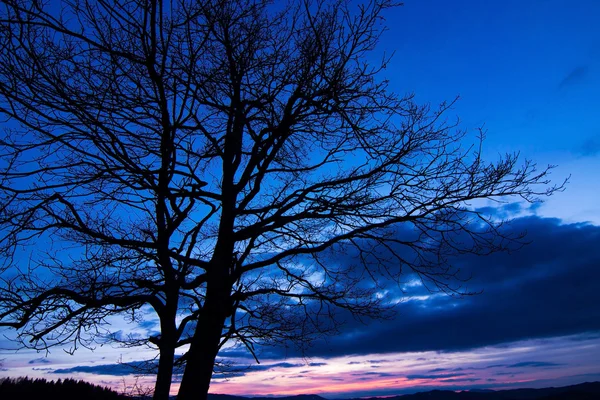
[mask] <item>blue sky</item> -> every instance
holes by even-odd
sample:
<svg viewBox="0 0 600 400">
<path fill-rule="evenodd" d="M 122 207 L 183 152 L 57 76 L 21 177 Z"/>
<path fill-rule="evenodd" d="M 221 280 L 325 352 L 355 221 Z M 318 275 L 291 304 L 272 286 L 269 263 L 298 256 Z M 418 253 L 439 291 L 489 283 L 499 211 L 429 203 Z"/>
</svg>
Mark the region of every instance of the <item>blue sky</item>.
<svg viewBox="0 0 600 400">
<path fill-rule="evenodd" d="M 471 130 L 484 125 L 488 133 L 484 151 L 489 159 L 506 152 L 517 152 L 542 164 L 559 164 L 553 175 L 557 178 L 572 175 L 567 192 L 549 200 L 540 210 L 544 215 L 564 218 L 573 221 L 589 220 L 599 223 L 600 207 L 594 199 L 600 185 L 596 172 L 599 166 L 600 136 L 597 113 L 600 82 L 600 31 L 597 27 L 597 17 L 600 13 L 600 3 L 592 0 L 567 1 L 555 0 L 510 0 L 502 2 L 421 0 L 408 2 L 388 14 L 389 29 L 381 46 L 396 53 L 385 74 L 397 92 L 415 92 L 417 99 L 434 103 L 461 96 L 453 111 L 462 121 L 462 128 Z M 573 207 L 573 199 L 577 199 L 578 207 Z"/>
<path fill-rule="evenodd" d="M 600 279 L 600 203 L 597 199 L 600 192 L 600 127 L 598 114 L 600 87 L 600 30 L 597 26 L 600 2 L 593 0 L 507 0 L 500 2 L 481 0 L 407 0 L 403 6 L 386 13 L 388 29 L 378 50 L 396 53 L 383 74 L 398 93 L 414 92 L 418 101 L 435 103 L 461 96 L 447 118 L 461 117 L 461 127 L 474 135 L 482 125 L 487 130 L 484 152 L 487 158 L 516 151 L 542 165 L 558 164 L 552 176 L 557 182 L 571 175 L 567 188 L 536 208 L 521 204 L 479 204 L 475 206 L 492 206 L 499 217 L 515 219 L 510 229 L 529 232 L 530 245 L 518 252 L 482 258 L 466 257 L 456 261 L 473 276 L 469 287 L 484 293 L 460 300 L 428 293 L 408 275 L 403 288 L 408 296 L 399 306 L 395 320 L 366 325 L 349 323 L 338 336 L 316 344 L 305 359 L 291 349 L 262 348 L 263 363 L 245 372 L 215 379 L 212 392 L 252 395 L 318 393 L 330 398 L 402 393 L 433 388 L 493 388 L 558 386 L 600 379 L 600 296 L 597 283 Z M 127 370 L 115 366 L 118 360 L 126 363 L 140 361 L 147 353 L 104 345 L 91 352 L 84 349 L 71 357 L 57 350 L 47 355 L 3 350 L 0 357 L 4 359 L 1 375 L 39 375 L 55 378 L 69 374 L 120 387 L 123 377 L 134 382 Z M 154 329 L 152 320 L 141 326 L 127 328 L 120 320 L 113 320 L 113 329 L 134 329 L 142 333 Z M 246 355 L 232 352 L 222 354 L 242 365 L 252 364 Z M 8 341 L 1 341 L 0 347 L 11 346 Z"/>
</svg>

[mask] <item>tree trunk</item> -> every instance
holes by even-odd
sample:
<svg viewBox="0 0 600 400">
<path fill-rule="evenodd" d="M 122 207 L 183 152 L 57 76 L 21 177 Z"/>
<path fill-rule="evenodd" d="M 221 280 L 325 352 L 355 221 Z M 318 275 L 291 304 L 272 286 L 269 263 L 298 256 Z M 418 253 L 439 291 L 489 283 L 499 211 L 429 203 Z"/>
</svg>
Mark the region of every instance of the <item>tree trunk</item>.
<svg viewBox="0 0 600 400">
<path fill-rule="evenodd" d="M 167 293 L 167 299 L 165 307 L 160 313 L 161 336 L 158 340 L 159 353 L 158 368 L 153 398 L 155 400 L 169 400 L 170 392 L 174 367 L 175 356 L 176 328 L 175 324 L 178 298 L 177 291 L 171 291 Z"/>
<path fill-rule="evenodd" d="M 175 348 L 170 344 L 161 348 L 158 365 L 157 377 L 154 390 L 153 400 L 168 400 L 170 395 L 170 391 L 172 380 Z"/>
<path fill-rule="evenodd" d="M 234 155 L 228 154 L 229 162 L 224 162 L 223 209 L 219 229 L 219 235 L 210 265 L 207 270 L 206 295 L 190 346 L 187 354 L 186 365 L 178 393 L 177 400 L 207 400 L 209 388 L 226 318 L 231 314 L 231 294 L 232 284 L 231 277 L 234 243 L 231 239 L 234 224 L 235 194 L 232 183 L 235 170 L 226 166 L 231 165 Z M 226 153 L 231 153 L 231 146 L 227 146 Z"/>
<path fill-rule="evenodd" d="M 226 314 L 222 312 L 222 307 L 218 301 L 212 300 L 207 296 L 207 298 L 189 349 L 185 368 L 177 398 L 177 400 L 206 400 L 207 398 L 213 371 L 214 364 L 218 351 L 222 331 L 226 318 Z"/>
</svg>

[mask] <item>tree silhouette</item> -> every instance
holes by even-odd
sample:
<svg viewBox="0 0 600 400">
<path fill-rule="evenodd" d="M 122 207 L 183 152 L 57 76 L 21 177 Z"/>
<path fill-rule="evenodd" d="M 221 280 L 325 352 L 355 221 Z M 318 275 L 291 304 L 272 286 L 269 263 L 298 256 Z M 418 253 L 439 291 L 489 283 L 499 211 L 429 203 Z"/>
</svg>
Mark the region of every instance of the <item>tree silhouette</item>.
<svg viewBox="0 0 600 400">
<path fill-rule="evenodd" d="M 185 367 L 178 399 L 205 398 L 219 349 L 227 342 L 242 345 L 253 353 L 256 343 L 295 343 L 302 347 L 311 339 L 335 330 L 339 308 L 359 317 L 383 317 L 389 304 L 377 291 L 383 279 L 398 279 L 403 271 L 415 271 L 428 286 L 452 293 L 460 290 L 448 256 L 462 252 L 486 253 L 504 249 L 507 243 L 496 222 L 469 206 L 471 200 L 517 196 L 529 202 L 558 189 L 547 185 L 547 170 L 509 154 L 492 164 L 482 161 L 480 143 L 463 148 L 465 134 L 443 116 L 453 103 L 432 108 L 391 92 L 381 75 L 388 58 L 377 64 L 370 62 L 383 27 L 383 13 L 396 4 L 387 0 L 374 0 L 358 6 L 342 0 L 303 0 L 284 4 L 262 0 L 64 0 L 57 2 L 30 0 L 0 0 L 0 114 L 3 118 L 0 220 L 2 265 L 0 325 L 17 328 L 22 346 L 44 349 L 54 346 L 92 346 L 99 337 L 105 339 L 104 322 L 114 314 L 126 315 L 134 323 L 150 309 L 160 320 L 160 335 L 148 337 L 108 335 L 126 345 L 155 346 L 159 351 L 155 399 L 167 399 L 175 362 Z M 347 252 L 357 255 L 354 265 L 338 265 L 334 255 Z M 398 236 L 399 227 L 412 233 Z"/>
<path fill-rule="evenodd" d="M 41 378 L 32 379 L 27 377 L 14 379 L 8 378 L 0 379 L 0 396 L 6 400 L 29 399 L 49 399 L 72 400 L 88 399 L 89 400 L 122 400 L 130 398 L 124 395 L 119 394 L 107 388 L 72 379 L 51 381 Z"/>
</svg>

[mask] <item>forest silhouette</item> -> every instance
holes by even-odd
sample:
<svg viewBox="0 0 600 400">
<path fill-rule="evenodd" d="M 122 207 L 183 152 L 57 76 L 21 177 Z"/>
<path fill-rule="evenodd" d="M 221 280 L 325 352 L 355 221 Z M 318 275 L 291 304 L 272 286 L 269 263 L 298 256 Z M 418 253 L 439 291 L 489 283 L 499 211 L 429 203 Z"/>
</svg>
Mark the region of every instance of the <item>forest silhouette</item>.
<svg viewBox="0 0 600 400">
<path fill-rule="evenodd" d="M 23 377 L 19 378 L 7 378 L 0 380 L 0 398 L 4 400 L 45 399 L 78 400 L 118 400 L 131 398 L 123 394 L 120 394 L 108 388 L 91 384 L 82 380 L 76 380 L 71 378 L 54 380 L 49 381 L 43 378 L 34 378 Z"/>
</svg>

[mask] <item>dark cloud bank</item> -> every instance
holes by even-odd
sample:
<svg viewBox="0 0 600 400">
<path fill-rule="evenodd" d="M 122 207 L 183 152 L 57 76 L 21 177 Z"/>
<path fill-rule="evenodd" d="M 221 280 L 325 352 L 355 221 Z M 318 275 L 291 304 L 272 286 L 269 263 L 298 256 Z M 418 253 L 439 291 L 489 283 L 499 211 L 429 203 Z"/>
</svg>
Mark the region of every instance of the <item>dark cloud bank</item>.
<svg viewBox="0 0 600 400">
<path fill-rule="evenodd" d="M 527 239 L 530 244 L 513 253 L 499 253 L 484 257 L 464 256 L 455 262 L 465 274 L 472 274 L 472 279 L 467 282 L 467 289 L 483 293 L 458 299 L 442 295 L 433 296 L 424 301 L 412 299 L 397 306 L 398 315 L 393 321 L 376 321 L 366 325 L 349 321 L 341 335 L 315 344 L 310 350 L 309 356 L 326 357 L 343 355 L 419 351 L 448 351 L 463 350 L 527 339 L 553 337 L 587 333 L 595 336 L 600 330 L 600 292 L 598 285 L 600 278 L 600 227 L 588 224 L 562 224 L 560 220 L 532 216 L 515 219 L 509 227 L 515 232 L 527 231 Z M 275 348 L 264 351 L 264 356 L 285 356 Z M 410 293 L 415 296 L 428 294 L 421 287 Z M 293 355 L 288 348 L 285 353 L 288 357 Z"/>
<path fill-rule="evenodd" d="M 509 228 L 515 232 L 527 231 L 530 244 L 511 254 L 499 253 L 484 257 L 463 256 L 455 262 L 466 274 L 473 274 L 467 289 L 484 292 L 474 296 L 454 298 L 439 294 L 426 300 L 410 300 L 397 306 L 398 316 L 388 321 L 375 321 L 367 325 L 349 321 L 340 334 L 325 341 L 316 342 L 307 355 L 313 357 L 322 357 L 415 351 L 458 351 L 528 339 L 575 335 L 583 337 L 597 337 L 600 333 L 600 234 L 600 227 L 588 224 L 562 224 L 560 220 L 532 216 L 514 219 Z M 132 373 L 132 365 L 100 365 L 73 368 L 53 371 L 57 373 L 81 372 L 116 375 Z M 293 349 L 264 348 L 261 357 L 274 359 L 298 356 Z M 553 367 L 559 364 L 532 361 L 513 365 L 498 365 L 506 368 L 529 367 Z M 280 362 L 276 364 L 255 366 L 246 371 L 255 371 L 277 367 L 286 368 L 300 365 Z M 248 353 L 236 350 L 223 351 L 222 356 L 233 358 L 248 358 Z M 415 296 L 428 294 L 422 287 L 411 287 L 408 294 Z M 445 378 L 460 379 L 461 373 L 449 373 Z"/>
</svg>

